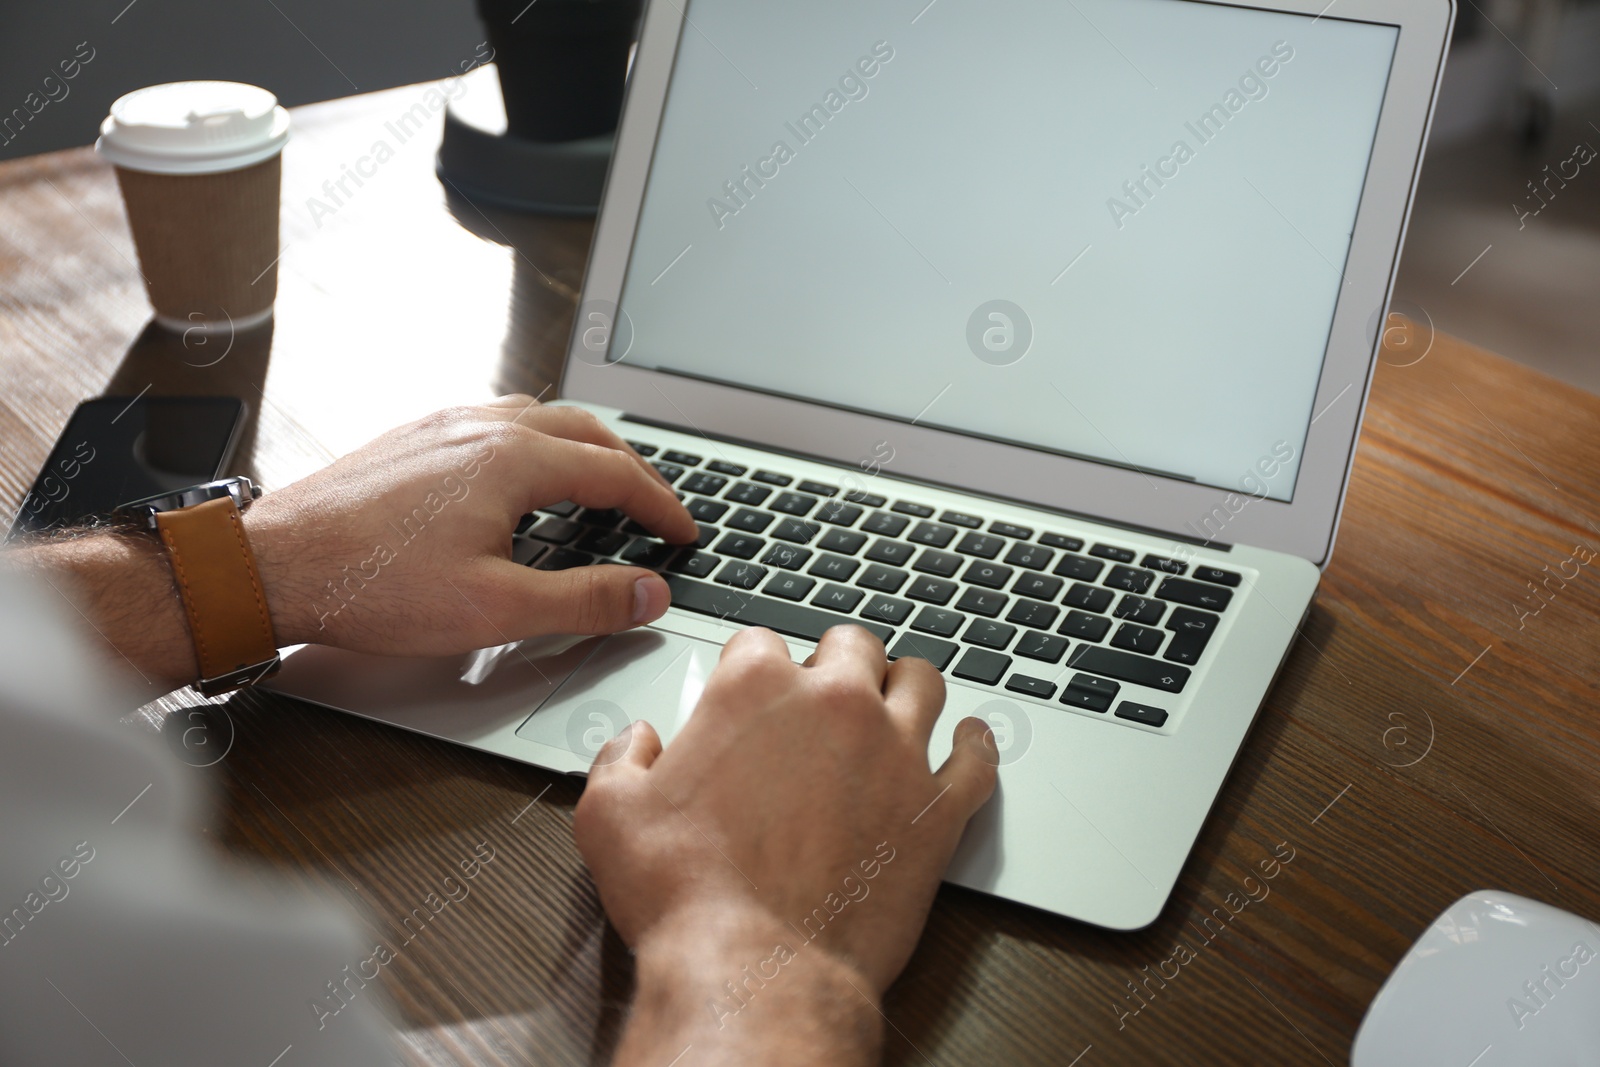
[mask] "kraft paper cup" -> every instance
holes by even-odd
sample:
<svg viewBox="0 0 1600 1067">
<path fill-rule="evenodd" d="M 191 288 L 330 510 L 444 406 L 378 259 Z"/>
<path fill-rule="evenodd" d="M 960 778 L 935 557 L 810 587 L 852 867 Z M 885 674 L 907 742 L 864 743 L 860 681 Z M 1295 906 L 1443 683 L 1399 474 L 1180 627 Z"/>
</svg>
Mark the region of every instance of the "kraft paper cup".
<svg viewBox="0 0 1600 1067">
<path fill-rule="evenodd" d="M 290 116 L 270 91 L 241 83 L 208 81 L 171 83 L 144 88 L 117 99 L 103 124 L 96 148 L 115 168 L 156 322 L 173 330 L 236 331 L 269 320 L 276 295 L 282 150 L 288 138 Z"/>
</svg>

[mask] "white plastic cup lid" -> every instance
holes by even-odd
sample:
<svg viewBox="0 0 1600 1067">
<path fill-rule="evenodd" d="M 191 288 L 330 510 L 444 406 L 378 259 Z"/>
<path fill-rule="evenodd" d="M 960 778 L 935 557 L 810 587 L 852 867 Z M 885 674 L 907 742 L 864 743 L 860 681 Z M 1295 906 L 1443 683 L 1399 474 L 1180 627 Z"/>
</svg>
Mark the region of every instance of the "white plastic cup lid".
<svg viewBox="0 0 1600 1067">
<path fill-rule="evenodd" d="M 123 168 L 165 174 L 202 174 L 239 169 L 270 158 L 282 149 L 288 138 L 290 118 L 273 93 L 261 87 L 228 81 L 192 81 L 161 84 L 140 89 L 116 99 L 103 123 L 95 148 L 104 158 Z"/>
</svg>

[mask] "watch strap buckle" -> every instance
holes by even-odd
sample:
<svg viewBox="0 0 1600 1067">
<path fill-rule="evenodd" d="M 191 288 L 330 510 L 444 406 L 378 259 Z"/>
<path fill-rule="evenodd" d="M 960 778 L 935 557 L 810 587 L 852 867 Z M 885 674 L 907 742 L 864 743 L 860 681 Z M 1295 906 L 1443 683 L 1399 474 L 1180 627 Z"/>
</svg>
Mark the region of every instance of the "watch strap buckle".
<svg viewBox="0 0 1600 1067">
<path fill-rule="evenodd" d="M 270 659 L 223 674 L 207 678 L 202 678 L 192 684 L 192 688 L 204 696 L 218 696 L 242 687 L 254 685 L 277 673 L 281 665 L 281 656 L 275 653 Z"/>
</svg>

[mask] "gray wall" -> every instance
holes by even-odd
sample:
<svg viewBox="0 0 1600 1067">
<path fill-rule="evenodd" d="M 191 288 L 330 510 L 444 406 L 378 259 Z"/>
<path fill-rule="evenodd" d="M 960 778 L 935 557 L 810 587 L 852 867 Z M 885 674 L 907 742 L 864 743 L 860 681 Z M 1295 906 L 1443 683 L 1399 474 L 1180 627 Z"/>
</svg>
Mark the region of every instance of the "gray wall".
<svg viewBox="0 0 1600 1067">
<path fill-rule="evenodd" d="M 120 94 L 144 85 L 176 80 L 221 79 L 249 82 L 271 88 L 287 106 L 447 76 L 485 37 L 469 0 L 132 0 L 37 0 L 4 0 L 0 25 L 0 160 L 92 142 L 110 103 Z M 71 80 L 62 79 L 61 63 L 92 52 Z"/>
</svg>

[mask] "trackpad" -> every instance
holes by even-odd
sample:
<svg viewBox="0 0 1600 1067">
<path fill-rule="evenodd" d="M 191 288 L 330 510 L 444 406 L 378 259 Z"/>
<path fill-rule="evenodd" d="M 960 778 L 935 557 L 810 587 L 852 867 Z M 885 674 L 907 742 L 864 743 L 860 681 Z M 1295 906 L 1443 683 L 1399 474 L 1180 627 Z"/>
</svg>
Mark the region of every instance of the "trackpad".
<svg viewBox="0 0 1600 1067">
<path fill-rule="evenodd" d="M 669 743 L 693 711 L 723 649 L 716 643 L 646 628 L 610 636 L 516 732 L 520 738 L 572 753 L 587 767 L 604 744 L 635 720 L 647 721 L 656 729 L 664 744 Z"/>
</svg>

